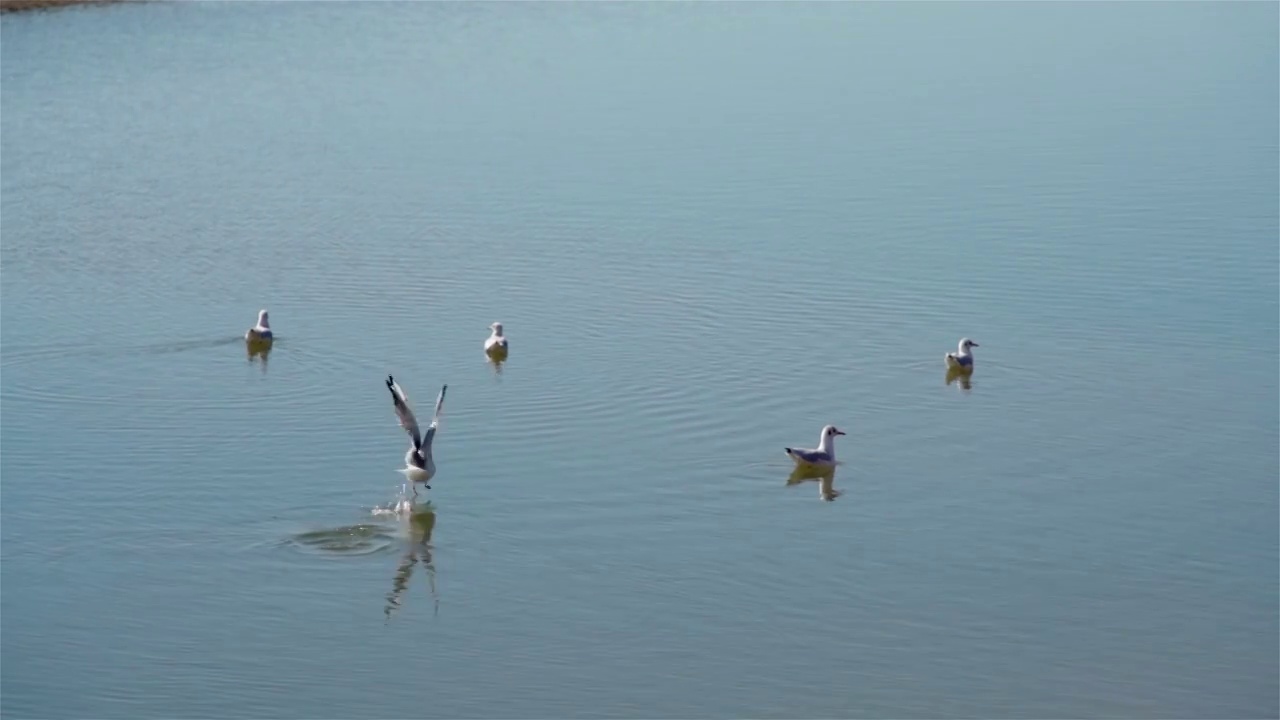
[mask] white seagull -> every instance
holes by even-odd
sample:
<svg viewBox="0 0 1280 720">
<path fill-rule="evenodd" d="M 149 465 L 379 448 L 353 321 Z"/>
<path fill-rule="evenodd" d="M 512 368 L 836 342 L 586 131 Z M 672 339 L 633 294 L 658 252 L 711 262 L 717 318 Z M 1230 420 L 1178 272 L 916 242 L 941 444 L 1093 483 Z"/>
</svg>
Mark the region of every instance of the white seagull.
<svg viewBox="0 0 1280 720">
<path fill-rule="evenodd" d="M 832 425 L 825 425 L 821 431 L 819 446 L 815 449 L 808 449 L 784 448 L 786 453 L 798 464 L 826 466 L 833 466 L 836 461 L 834 450 L 834 436 L 847 434 Z"/>
<path fill-rule="evenodd" d="M 946 363 L 949 369 L 958 370 L 972 370 L 974 367 L 974 357 L 970 349 L 980 345 L 968 338 L 962 338 L 958 344 L 958 351 L 954 353 L 947 353 L 945 356 Z"/>
<path fill-rule="evenodd" d="M 268 313 L 267 309 L 261 309 L 258 315 L 257 324 L 246 332 L 244 340 L 252 342 L 259 341 L 268 342 L 273 339 L 273 334 L 269 324 Z"/>
<path fill-rule="evenodd" d="M 503 335 L 503 326 L 501 322 L 494 322 L 489 326 L 492 332 L 489 338 L 485 341 L 484 346 L 485 352 L 489 354 L 504 354 L 508 351 L 509 347 L 507 338 Z"/>
<path fill-rule="evenodd" d="M 390 374 L 385 382 L 393 398 L 394 409 L 401 426 L 409 435 L 411 444 L 405 455 L 406 469 L 416 470 L 414 480 L 426 483 L 430 481 L 436 470 L 432 455 L 432 444 L 438 425 L 442 406 L 447 388 L 447 384 L 441 387 L 435 406 L 434 414 L 425 434 L 421 433 L 416 419 L 408 403 L 406 396 Z"/>
</svg>

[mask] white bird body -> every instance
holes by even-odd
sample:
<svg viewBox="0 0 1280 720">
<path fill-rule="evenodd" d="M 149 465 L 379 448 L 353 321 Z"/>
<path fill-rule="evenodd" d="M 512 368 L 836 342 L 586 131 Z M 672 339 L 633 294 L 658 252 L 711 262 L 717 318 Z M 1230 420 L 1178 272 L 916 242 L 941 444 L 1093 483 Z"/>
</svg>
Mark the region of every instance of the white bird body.
<svg viewBox="0 0 1280 720">
<path fill-rule="evenodd" d="M 442 386 L 437 399 L 432 419 L 425 433 L 420 433 L 418 423 L 408 403 L 407 396 L 389 374 L 386 384 L 392 396 L 394 409 L 401 426 L 408 434 L 410 439 L 410 446 L 405 455 L 406 469 L 414 481 L 428 483 L 436 472 L 432 451 L 434 436 L 438 427 L 442 406 L 447 388 L 447 384 Z"/>
<path fill-rule="evenodd" d="M 834 436 L 847 434 L 832 425 L 825 425 L 821 431 L 819 444 L 817 448 L 811 449 L 784 448 L 786 453 L 799 465 L 835 466 L 836 460 L 834 450 Z"/>
<path fill-rule="evenodd" d="M 963 338 L 959 341 L 957 352 L 945 354 L 945 361 L 948 368 L 954 370 L 971 371 L 974 367 L 974 357 L 971 351 L 971 347 L 979 347 L 978 343 L 974 342 L 968 338 Z"/>
<path fill-rule="evenodd" d="M 503 325 L 499 321 L 491 324 L 491 336 L 485 340 L 484 346 L 485 352 L 489 354 L 505 354 L 509 349 L 508 339 L 503 335 Z"/>
<path fill-rule="evenodd" d="M 255 326 L 246 331 L 245 340 L 252 342 L 268 342 L 273 340 L 273 334 L 269 324 L 268 311 L 264 309 L 259 312 L 257 322 Z"/>
</svg>

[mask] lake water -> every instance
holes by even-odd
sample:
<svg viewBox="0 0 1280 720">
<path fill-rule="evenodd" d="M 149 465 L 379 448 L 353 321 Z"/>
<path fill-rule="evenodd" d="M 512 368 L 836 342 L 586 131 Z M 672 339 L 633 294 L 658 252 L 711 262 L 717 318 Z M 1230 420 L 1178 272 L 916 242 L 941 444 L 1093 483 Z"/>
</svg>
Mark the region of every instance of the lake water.
<svg viewBox="0 0 1280 720">
<path fill-rule="evenodd" d="M 1278 620 L 1278 51 L 1276 3 L 490 4 L 486 3 L 144 3 L 2 17 L 2 561 L 2 714 L 14 718 L 1129 717 L 1247 718 L 1278 716 Z M 377 514 L 400 496 L 405 442 L 382 382 L 392 373 L 424 415 L 443 382 L 450 386 L 435 450 L 439 473 L 408 515 Z M 790 482 L 785 446 L 813 447 L 825 422 L 845 428 L 835 480 Z M 942 357 L 964 335 L 980 342 L 972 383 L 947 382 Z M 268 356 L 250 356 L 239 337 L 265 306 L 279 337 Z M 504 321 L 513 352 L 499 369 L 480 350 L 492 321 Z"/>
</svg>

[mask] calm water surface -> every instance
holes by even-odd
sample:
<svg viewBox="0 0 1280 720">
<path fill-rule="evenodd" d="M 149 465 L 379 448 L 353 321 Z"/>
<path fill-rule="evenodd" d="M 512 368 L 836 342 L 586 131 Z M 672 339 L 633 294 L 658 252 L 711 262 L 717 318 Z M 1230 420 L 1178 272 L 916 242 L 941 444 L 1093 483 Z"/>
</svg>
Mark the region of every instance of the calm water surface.
<svg viewBox="0 0 1280 720">
<path fill-rule="evenodd" d="M 2 108 L 2 713 L 9 718 L 775 717 L 1276 717 L 1277 695 L 1278 176 L 1277 7 L 1274 3 L 711 4 L 158 3 L 3 16 Z M 392 372 L 424 410 L 442 382 L 451 385 L 437 447 L 439 474 L 410 517 L 374 514 L 399 496 L 404 445 L 382 379 Z M 828 421 L 847 429 L 834 482 L 790 481 L 784 445 L 811 446 Z M 946 384 L 941 357 L 964 335 L 981 343 L 972 385 Z M 249 357 L 238 336 L 266 306 L 280 337 L 267 357 Z M 480 353 L 488 323 L 505 322 L 513 352 L 499 373 Z"/>
</svg>

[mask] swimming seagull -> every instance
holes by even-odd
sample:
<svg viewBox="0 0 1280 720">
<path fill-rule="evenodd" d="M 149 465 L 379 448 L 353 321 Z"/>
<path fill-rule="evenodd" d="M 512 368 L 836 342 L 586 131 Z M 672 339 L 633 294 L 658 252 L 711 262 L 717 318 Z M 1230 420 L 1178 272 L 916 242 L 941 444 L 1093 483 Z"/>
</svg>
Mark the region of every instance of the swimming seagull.
<svg viewBox="0 0 1280 720">
<path fill-rule="evenodd" d="M 949 369 L 958 370 L 972 370 L 974 366 L 974 357 L 969 348 L 980 346 L 968 338 L 962 338 L 958 344 L 958 351 L 954 353 L 947 353 L 945 356 L 946 363 Z"/>
<path fill-rule="evenodd" d="M 847 434 L 832 425 L 825 425 L 821 431 L 819 446 L 815 449 L 808 449 L 784 448 L 786 453 L 798 464 L 818 465 L 826 466 L 835 464 L 834 441 L 835 436 Z"/>
<path fill-rule="evenodd" d="M 432 442 L 437 429 L 442 406 L 447 388 L 447 384 L 442 386 L 435 405 L 434 414 L 425 434 L 420 433 L 417 421 L 410 407 L 406 396 L 390 374 L 385 382 L 392 396 L 395 411 L 401 426 L 410 436 L 411 445 L 405 456 L 406 469 L 414 469 L 419 471 L 414 481 L 429 482 L 436 472 L 432 456 Z"/>
<path fill-rule="evenodd" d="M 268 313 L 267 309 L 261 309 L 258 315 L 258 320 L 256 325 L 248 330 L 245 335 L 245 340 L 250 342 L 257 341 L 270 342 L 273 338 L 273 334 L 269 324 Z"/>
<path fill-rule="evenodd" d="M 507 353 L 509 347 L 507 338 L 503 335 L 503 326 L 501 322 L 495 322 L 490 325 L 492 332 L 489 338 L 485 341 L 484 346 L 485 352 L 491 354 L 503 354 Z"/>
</svg>

